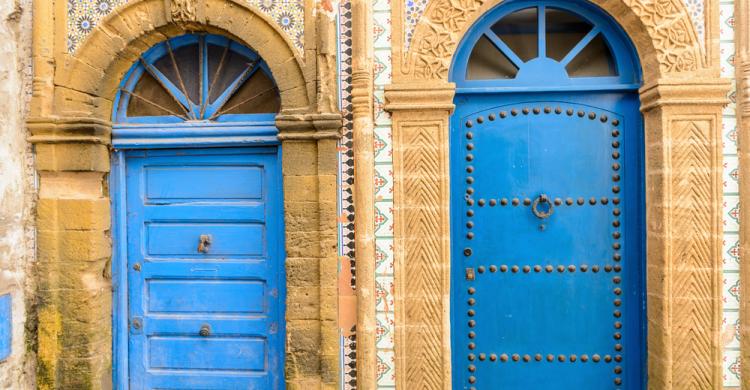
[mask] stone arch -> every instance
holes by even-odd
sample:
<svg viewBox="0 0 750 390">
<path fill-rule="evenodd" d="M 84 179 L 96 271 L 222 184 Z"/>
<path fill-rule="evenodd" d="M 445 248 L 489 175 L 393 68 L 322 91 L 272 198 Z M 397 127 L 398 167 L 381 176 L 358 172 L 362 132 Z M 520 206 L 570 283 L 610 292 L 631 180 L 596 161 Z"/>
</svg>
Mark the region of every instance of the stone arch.
<svg viewBox="0 0 750 390">
<path fill-rule="evenodd" d="M 642 63 L 646 82 L 656 80 L 668 73 L 697 71 L 703 66 L 701 45 L 689 15 L 682 1 L 676 0 L 660 0 L 647 3 L 633 0 L 591 0 L 616 20 L 624 29 L 635 45 Z M 502 3 L 505 0 L 438 0 L 430 2 L 416 27 L 412 40 L 413 44 L 405 57 L 402 72 L 416 79 L 437 80 L 448 80 L 448 71 L 453 60 L 453 56 L 464 35 L 476 21 L 490 9 Z"/>
<path fill-rule="evenodd" d="M 110 195 L 112 104 L 123 76 L 147 49 L 170 38 L 192 32 L 223 35 L 256 51 L 267 62 L 281 94 L 281 112 L 275 117 L 281 149 L 286 260 L 286 347 L 285 379 L 288 388 L 333 388 L 338 381 L 337 276 L 336 224 L 331 215 L 336 215 L 337 144 L 343 122 L 335 104 L 335 87 L 335 67 L 318 66 L 322 62 L 335 63 L 335 56 L 322 39 L 332 34 L 336 21 L 327 13 L 306 11 L 307 23 L 305 57 L 271 19 L 242 0 L 130 0 L 99 23 L 74 53 L 65 52 L 66 0 L 49 0 L 34 2 L 34 86 L 27 126 L 30 141 L 34 146 L 39 192 L 36 218 L 38 303 L 34 306 L 37 325 L 31 336 L 37 349 L 37 375 L 39 388 L 67 388 L 96 389 L 112 387 L 112 371 L 121 372 L 112 347 L 123 343 L 111 326 L 113 311 L 123 304 L 117 297 L 123 271 L 112 267 L 113 250 L 112 231 L 118 227 L 118 218 L 113 219 Z"/>
<path fill-rule="evenodd" d="M 646 189 L 648 373 L 649 389 L 716 388 L 721 387 L 721 263 L 722 109 L 728 102 L 729 81 L 719 78 L 718 53 L 710 49 L 706 57 L 682 0 L 587 0 L 603 9 L 621 25 L 636 47 L 643 71 L 644 84 L 639 91 L 645 131 L 645 173 Z M 480 17 L 505 0 L 432 0 L 417 25 L 408 53 L 399 53 L 393 84 L 386 88 L 386 109 L 392 113 L 394 161 L 395 343 L 398 387 L 406 388 L 451 388 L 450 327 L 450 182 L 448 137 L 456 87 L 448 78 L 453 57 L 466 32 Z M 708 43 L 718 38 L 710 35 Z"/>
<path fill-rule="evenodd" d="M 91 114 L 103 120 L 110 120 L 112 102 L 125 72 L 137 61 L 141 54 L 157 43 L 188 32 L 204 32 L 227 36 L 255 50 L 268 64 L 279 87 L 282 104 L 282 114 L 306 110 L 310 105 L 311 99 L 307 91 L 303 60 L 291 41 L 269 17 L 244 2 L 233 0 L 209 0 L 190 6 L 184 11 L 169 9 L 170 2 L 163 0 L 146 0 L 127 3 L 103 19 L 86 38 L 74 53 L 66 54 L 56 76 L 56 87 L 89 95 L 94 99 L 72 99 L 56 103 L 63 110 L 57 114 Z"/>
</svg>

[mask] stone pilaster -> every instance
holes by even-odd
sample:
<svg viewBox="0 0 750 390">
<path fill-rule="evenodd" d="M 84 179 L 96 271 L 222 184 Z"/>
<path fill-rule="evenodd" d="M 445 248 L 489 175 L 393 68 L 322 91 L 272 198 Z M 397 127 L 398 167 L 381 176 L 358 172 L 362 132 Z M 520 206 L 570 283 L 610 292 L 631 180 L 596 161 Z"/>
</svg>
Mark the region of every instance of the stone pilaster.
<svg viewBox="0 0 750 390">
<path fill-rule="evenodd" d="M 38 247 L 35 271 L 38 285 L 36 308 L 38 321 L 36 333 L 37 347 L 37 386 L 41 389 L 93 389 L 105 387 L 111 380 L 111 274 L 110 267 L 111 251 L 109 202 L 104 178 L 110 170 L 108 146 L 110 127 L 109 122 L 83 118 L 35 118 L 28 121 L 31 142 L 35 144 L 37 169 L 39 176 L 39 196 L 36 219 Z"/>
<path fill-rule="evenodd" d="M 401 389 L 451 389 L 450 364 L 450 240 L 449 119 L 453 109 L 455 85 L 447 83 L 420 83 L 407 85 L 392 85 L 386 89 L 386 109 L 392 112 L 394 149 L 395 293 L 397 387 Z"/>
<path fill-rule="evenodd" d="M 717 79 L 669 80 L 661 79 L 640 89 L 645 124 L 647 264 L 648 377 L 650 389 L 717 389 L 722 387 L 720 333 L 722 317 L 721 307 L 722 189 L 721 115 L 729 85 L 728 81 Z"/>
</svg>

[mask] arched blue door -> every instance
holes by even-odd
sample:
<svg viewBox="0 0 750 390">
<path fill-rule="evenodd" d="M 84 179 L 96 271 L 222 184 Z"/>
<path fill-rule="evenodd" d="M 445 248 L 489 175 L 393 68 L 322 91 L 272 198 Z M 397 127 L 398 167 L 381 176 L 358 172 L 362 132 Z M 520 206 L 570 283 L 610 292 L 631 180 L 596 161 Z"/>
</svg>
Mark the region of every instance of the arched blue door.
<svg viewBox="0 0 750 390">
<path fill-rule="evenodd" d="M 636 53 L 623 32 L 608 15 L 584 1 L 508 1 L 485 14 L 472 28 L 460 46 L 451 73 L 457 85 L 456 107 L 451 129 L 452 209 L 452 370 L 455 389 L 645 389 L 643 165 L 642 125 L 637 92 L 641 80 Z"/>
<path fill-rule="evenodd" d="M 126 75 L 114 105 L 113 143 L 116 150 L 113 167 L 113 188 L 116 254 L 114 264 L 117 291 L 115 305 L 115 380 L 117 389 L 283 389 L 284 333 L 283 305 L 285 290 L 280 152 L 273 120 L 279 108 L 279 92 L 265 63 L 252 50 L 221 36 L 195 34 L 170 39 L 148 50 Z"/>
</svg>

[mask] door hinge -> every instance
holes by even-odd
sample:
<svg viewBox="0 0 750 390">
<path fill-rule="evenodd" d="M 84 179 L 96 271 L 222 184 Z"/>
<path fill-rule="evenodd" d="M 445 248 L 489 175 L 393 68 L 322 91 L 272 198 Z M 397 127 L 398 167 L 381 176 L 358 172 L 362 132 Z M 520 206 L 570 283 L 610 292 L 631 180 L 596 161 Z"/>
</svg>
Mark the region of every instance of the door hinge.
<svg viewBox="0 0 750 390">
<path fill-rule="evenodd" d="M 466 268 L 466 280 L 470 281 L 474 281 L 475 280 L 475 276 L 474 269 L 472 268 Z"/>
</svg>

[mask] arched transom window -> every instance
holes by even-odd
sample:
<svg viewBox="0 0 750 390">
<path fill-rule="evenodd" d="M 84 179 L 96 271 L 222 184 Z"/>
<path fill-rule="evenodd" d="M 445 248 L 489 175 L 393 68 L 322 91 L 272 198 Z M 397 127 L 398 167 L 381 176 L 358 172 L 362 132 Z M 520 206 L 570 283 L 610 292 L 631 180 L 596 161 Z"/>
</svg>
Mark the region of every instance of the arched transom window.
<svg viewBox="0 0 750 390">
<path fill-rule="evenodd" d="M 576 0 L 561 3 L 557 1 L 515 1 L 488 13 L 475 25 L 466 37 L 453 68 L 453 79 L 462 87 L 504 86 L 553 88 L 563 86 L 618 86 L 630 88 L 637 87 L 640 77 L 634 50 L 631 44 L 622 38 L 625 34 L 617 30 L 617 24 L 606 15 L 594 12 L 587 7 L 579 7 Z"/>
<path fill-rule="evenodd" d="M 192 34 L 174 38 L 159 44 L 148 50 L 130 70 L 122 82 L 115 105 L 115 121 L 119 123 L 143 124 L 193 122 L 217 122 L 265 120 L 279 111 L 280 105 L 279 91 L 265 62 L 252 50 L 227 38 L 215 35 Z"/>
</svg>

